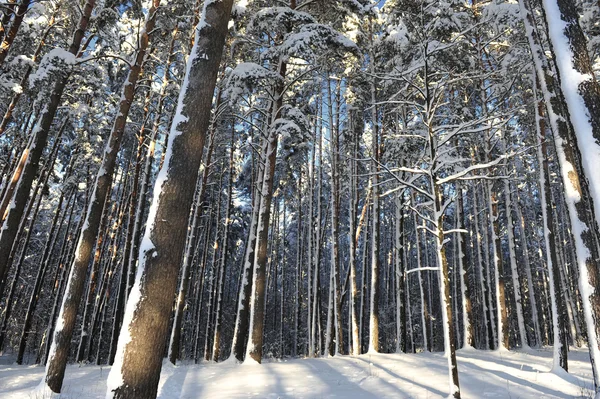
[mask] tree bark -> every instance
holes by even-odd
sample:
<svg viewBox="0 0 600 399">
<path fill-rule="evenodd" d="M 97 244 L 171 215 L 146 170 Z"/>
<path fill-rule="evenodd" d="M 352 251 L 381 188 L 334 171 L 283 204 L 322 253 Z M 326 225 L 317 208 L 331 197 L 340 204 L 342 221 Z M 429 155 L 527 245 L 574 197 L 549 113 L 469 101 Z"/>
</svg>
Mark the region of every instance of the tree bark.
<svg viewBox="0 0 600 399">
<path fill-rule="evenodd" d="M 202 18 L 197 28 L 196 38 L 179 98 L 177 112 L 172 126 L 164 163 L 158 178 L 143 243 L 140 249 L 140 259 L 135 282 L 128 301 L 114 364 L 109 377 L 107 397 L 123 398 L 156 397 L 163 354 L 162 348 L 168 335 L 169 319 L 175 294 L 180 265 L 185 242 L 186 227 L 198 177 L 196 172 L 200 165 L 217 76 L 231 12 L 233 0 L 209 0 L 204 3 Z"/>
</svg>

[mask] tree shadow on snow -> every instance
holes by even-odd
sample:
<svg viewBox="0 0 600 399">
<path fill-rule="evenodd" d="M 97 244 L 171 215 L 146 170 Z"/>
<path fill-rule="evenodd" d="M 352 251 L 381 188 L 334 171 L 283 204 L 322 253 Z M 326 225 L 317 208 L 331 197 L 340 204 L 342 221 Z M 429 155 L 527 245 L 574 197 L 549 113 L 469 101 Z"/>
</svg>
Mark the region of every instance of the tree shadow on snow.
<svg viewBox="0 0 600 399">
<path fill-rule="evenodd" d="M 368 376 L 364 376 L 358 380 L 354 380 L 352 375 L 346 374 L 330 365 L 328 359 L 321 358 L 319 359 L 308 359 L 298 364 L 307 369 L 307 374 L 313 375 L 324 384 L 325 390 L 318 392 L 311 392 L 313 398 L 315 394 L 319 397 L 324 397 L 333 396 L 347 398 L 371 398 L 376 399 L 378 396 L 362 388 L 360 385 Z M 364 369 L 357 368 L 360 374 L 364 374 Z M 341 357 L 336 360 L 346 360 Z M 306 383 L 310 383 L 310 379 L 307 379 Z"/>
<path fill-rule="evenodd" d="M 560 391 L 555 390 L 551 388 L 540 385 L 533 381 L 527 380 L 507 373 L 503 371 L 497 370 L 489 370 L 483 367 L 467 362 L 459 363 L 459 371 L 461 367 L 464 373 L 472 374 L 463 370 L 466 368 L 479 372 L 477 373 L 485 373 L 492 374 L 496 377 L 513 383 L 516 385 L 529 387 L 545 395 L 550 395 L 553 397 L 563 397 L 564 393 Z"/>
<path fill-rule="evenodd" d="M 411 384 L 428 391 L 433 394 L 443 396 L 447 396 L 447 392 L 443 392 L 437 389 L 410 379 L 406 377 L 400 375 L 392 371 L 377 364 L 371 362 L 363 357 L 354 357 L 352 358 L 366 363 L 372 367 L 380 370 L 388 374 L 393 377 Z M 440 368 L 438 364 L 431 362 L 424 362 L 426 363 L 430 363 L 427 368 L 429 373 L 432 369 Z M 395 387 L 396 391 L 398 389 Z"/>
</svg>

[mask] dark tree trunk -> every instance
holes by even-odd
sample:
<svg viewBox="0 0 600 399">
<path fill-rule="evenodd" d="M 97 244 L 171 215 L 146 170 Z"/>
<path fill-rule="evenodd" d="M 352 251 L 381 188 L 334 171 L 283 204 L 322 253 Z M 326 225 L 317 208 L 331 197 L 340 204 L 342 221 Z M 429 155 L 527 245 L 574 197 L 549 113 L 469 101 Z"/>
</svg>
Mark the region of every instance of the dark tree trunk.
<svg viewBox="0 0 600 399">
<path fill-rule="evenodd" d="M 209 125 L 211 106 L 233 1 L 229 0 L 205 1 L 189 65 L 179 100 L 178 114 L 175 118 L 167 148 L 168 156 L 160 173 L 146 230 L 145 240 L 140 250 L 140 261 L 135 283 L 128 301 L 114 365 L 110 373 L 122 383 L 109 384 L 107 396 L 117 398 L 150 398 L 156 396 L 161 368 L 164 344 L 168 334 L 169 323 L 185 241 L 186 227 L 193 198 L 204 145 L 205 133 Z"/>
</svg>

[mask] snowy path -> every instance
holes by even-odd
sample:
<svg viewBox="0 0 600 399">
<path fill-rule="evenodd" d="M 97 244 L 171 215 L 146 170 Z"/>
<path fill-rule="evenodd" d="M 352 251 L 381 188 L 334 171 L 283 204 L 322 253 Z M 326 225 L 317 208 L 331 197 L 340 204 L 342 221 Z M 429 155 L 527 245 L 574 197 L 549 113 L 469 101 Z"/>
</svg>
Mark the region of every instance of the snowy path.
<svg viewBox="0 0 600 399">
<path fill-rule="evenodd" d="M 401 355 L 389 354 L 350 356 L 326 359 L 302 359 L 279 362 L 267 362 L 262 365 L 241 365 L 230 363 L 209 364 L 173 367 L 167 364 L 163 369 L 159 394 L 161 399 L 196 398 L 409 398 L 434 398 L 445 397 L 447 387 L 446 362 L 442 354 Z M 551 364 L 551 352 L 544 350 L 531 353 L 468 351 L 459 352 L 459 369 L 463 398 L 577 398 L 590 396 L 592 384 L 588 355 L 585 350 L 570 351 L 570 374 L 563 376 L 547 372 Z M 93 366 L 68 366 L 62 398 L 96 399 L 105 397 L 105 382 L 109 368 Z M 0 365 L 0 399 L 38 399 L 33 390 L 39 382 L 44 368 L 31 366 Z"/>
</svg>

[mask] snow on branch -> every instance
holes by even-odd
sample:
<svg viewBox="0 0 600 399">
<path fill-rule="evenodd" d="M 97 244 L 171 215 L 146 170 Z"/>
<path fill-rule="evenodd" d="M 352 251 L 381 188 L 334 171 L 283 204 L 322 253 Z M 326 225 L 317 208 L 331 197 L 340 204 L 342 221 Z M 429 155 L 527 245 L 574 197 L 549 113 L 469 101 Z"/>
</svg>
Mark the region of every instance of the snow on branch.
<svg viewBox="0 0 600 399">
<path fill-rule="evenodd" d="M 244 96 L 249 94 L 257 87 L 262 86 L 260 85 L 270 86 L 275 82 L 282 79 L 280 75 L 261 66 L 255 63 L 249 62 L 245 62 L 237 65 L 230 73 L 225 92 L 228 96 L 230 102 L 234 103 Z"/>
<path fill-rule="evenodd" d="M 450 229 L 452 230 L 447 230 L 443 231 L 444 236 L 445 235 L 454 233 L 463 234 L 468 234 L 469 232 L 468 230 L 462 229 Z"/>
<path fill-rule="evenodd" d="M 438 267 L 421 267 L 412 269 L 406 271 L 406 274 L 423 271 L 438 271 L 441 269 Z"/>
<path fill-rule="evenodd" d="M 281 45 L 270 49 L 265 53 L 276 56 L 286 60 L 291 57 L 312 60 L 324 54 L 328 54 L 335 50 L 345 53 L 349 52 L 352 53 L 357 53 L 357 45 L 352 41 L 331 27 L 323 24 L 312 23 L 302 26 L 299 32 L 287 34 Z"/>
<path fill-rule="evenodd" d="M 529 146 L 521 151 L 504 154 L 493 160 L 489 162 L 485 163 L 480 163 L 472 165 L 461 171 L 449 176 L 442 178 L 437 179 L 436 184 L 440 185 L 446 183 L 463 178 L 465 176 L 474 171 L 485 169 L 498 165 L 501 161 L 506 160 L 520 154 L 529 151 Z M 472 178 L 480 178 L 484 176 L 472 176 Z"/>
<path fill-rule="evenodd" d="M 310 14 L 292 9 L 288 7 L 265 7 L 256 13 L 248 25 L 248 32 L 261 32 L 275 30 L 282 33 L 291 31 L 294 27 L 317 22 Z"/>
</svg>

